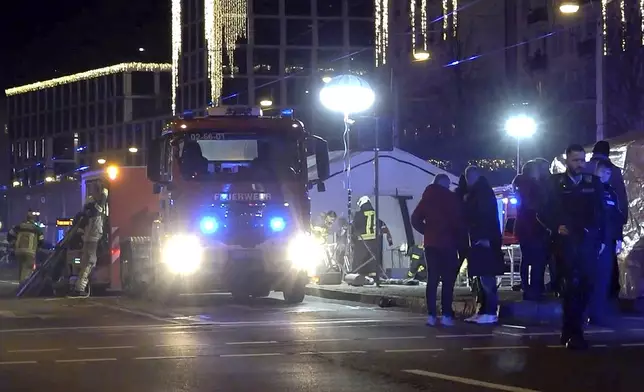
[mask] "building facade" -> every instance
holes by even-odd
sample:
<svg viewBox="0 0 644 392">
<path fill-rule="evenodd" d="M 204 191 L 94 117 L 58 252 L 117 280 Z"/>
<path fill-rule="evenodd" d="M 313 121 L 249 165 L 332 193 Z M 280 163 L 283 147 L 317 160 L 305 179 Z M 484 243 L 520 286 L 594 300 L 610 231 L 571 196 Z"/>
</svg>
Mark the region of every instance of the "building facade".
<svg viewBox="0 0 644 392">
<path fill-rule="evenodd" d="M 323 78 L 343 73 L 366 75 L 375 68 L 374 47 L 374 1 L 369 0 L 239 0 L 224 2 L 197 0 L 172 0 L 173 69 L 173 84 L 175 112 L 181 113 L 187 110 L 201 111 L 212 102 L 227 105 L 263 105 L 275 109 L 294 108 L 296 117 L 323 135 L 326 121 L 331 115 L 320 107 L 317 93 L 323 85 Z"/>
<path fill-rule="evenodd" d="M 169 116 L 170 64 L 125 63 L 113 66 L 7 89 L 7 128 L 10 150 L 10 163 L 12 186 L 32 186 L 42 183 L 48 177 L 66 177 L 80 167 L 93 165 L 100 155 L 124 155 L 131 146 L 144 152 L 146 141 L 152 137 L 153 127 L 140 122 L 151 118 Z"/>
<path fill-rule="evenodd" d="M 3 195 L 6 212 L 5 225 L 14 225 L 23 220 L 28 209 L 39 212 L 40 220 L 45 225 L 47 241 L 56 243 L 58 232 L 55 226 L 56 219 L 76 215 L 82 204 L 78 173 L 112 163 L 131 166 L 144 165 L 147 142 L 160 132 L 170 115 L 171 64 L 125 63 L 4 90 L 7 97 L 7 138 L 9 163 L 6 168 L 12 180 Z"/>
</svg>

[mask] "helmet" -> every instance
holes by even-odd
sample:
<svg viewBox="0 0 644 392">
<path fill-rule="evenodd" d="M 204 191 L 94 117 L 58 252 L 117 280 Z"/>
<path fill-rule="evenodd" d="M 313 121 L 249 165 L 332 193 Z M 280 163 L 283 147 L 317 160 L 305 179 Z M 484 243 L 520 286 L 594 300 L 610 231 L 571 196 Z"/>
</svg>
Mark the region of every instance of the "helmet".
<svg viewBox="0 0 644 392">
<path fill-rule="evenodd" d="M 367 203 L 370 203 L 370 200 L 368 196 L 363 196 L 359 198 L 357 204 L 358 208 L 360 208 Z"/>
</svg>

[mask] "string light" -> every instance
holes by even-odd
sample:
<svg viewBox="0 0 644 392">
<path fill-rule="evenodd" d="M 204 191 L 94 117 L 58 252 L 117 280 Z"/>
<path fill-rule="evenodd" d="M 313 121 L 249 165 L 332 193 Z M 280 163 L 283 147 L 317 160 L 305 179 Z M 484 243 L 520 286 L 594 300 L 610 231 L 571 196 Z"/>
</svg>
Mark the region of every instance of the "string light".
<svg viewBox="0 0 644 392">
<path fill-rule="evenodd" d="M 443 20 L 443 40 L 447 40 L 448 28 L 448 0 L 442 0 Z"/>
<path fill-rule="evenodd" d="M 181 0 L 172 0 L 171 5 L 171 14 L 172 22 L 171 26 L 172 44 L 172 93 L 171 91 L 172 99 L 172 112 L 174 116 L 176 113 L 177 92 L 179 80 L 179 66 L 182 49 L 182 23 L 181 4 Z"/>
<path fill-rule="evenodd" d="M 452 0 L 452 11 L 453 9 L 452 16 L 452 25 L 453 30 L 452 33 L 453 37 L 457 37 L 458 17 L 458 0 Z"/>
<path fill-rule="evenodd" d="M 217 105 L 220 103 L 223 87 L 223 49 L 226 49 L 228 59 L 232 69 L 234 69 L 234 54 L 238 40 L 246 35 L 247 21 L 247 0 L 206 0 L 204 4 L 204 12 L 205 36 L 207 53 L 208 69 L 208 75 L 210 83 L 210 100 Z"/>
<path fill-rule="evenodd" d="M 427 13 L 427 0 L 421 0 L 421 28 L 423 40 L 423 47 L 424 51 L 428 51 L 428 36 Z"/>
<path fill-rule="evenodd" d="M 375 0 L 374 6 L 375 10 L 375 19 L 374 23 L 375 27 L 376 47 L 376 66 L 380 66 L 386 64 L 387 60 L 387 53 L 389 38 L 389 4 L 388 0 Z"/>
<path fill-rule="evenodd" d="M 625 0 L 621 0 L 620 2 L 620 6 L 621 28 L 621 43 L 622 51 L 626 51 L 626 23 L 625 4 Z"/>
<path fill-rule="evenodd" d="M 602 27 L 603 49 L 603 56 L 607 55 L 608 51 L 607 44 L 607 5 L 609 0 L 602 0 Z"/>
<path fill-rule="evenodd" d="M 417 39 L 416 34 L 416 0 L 410 0 L 410 21 L 412 37 L 412 51 L 414 55 L 416 52 L 416 43 Z"/>
<path fill-rule="evenodd" d="M 41 81 L 25 85 L 11 88 L 5 90 L 6 96 L 11 96 L 36 91 L 85 80 L 93 79 L 113 74 L 131 72 L 171 72 L 171 64 L 159 63 L 122 63 L 116 65 L 87 71 L 44 81 Z"/>
<path fill-rule="evenodd" d="M 641 28 L 641 40 L 642 38 L 641 44 L 644 45 L 644 0 L 640 0 L 639 7 L 640 12 Z"/>
</svg>

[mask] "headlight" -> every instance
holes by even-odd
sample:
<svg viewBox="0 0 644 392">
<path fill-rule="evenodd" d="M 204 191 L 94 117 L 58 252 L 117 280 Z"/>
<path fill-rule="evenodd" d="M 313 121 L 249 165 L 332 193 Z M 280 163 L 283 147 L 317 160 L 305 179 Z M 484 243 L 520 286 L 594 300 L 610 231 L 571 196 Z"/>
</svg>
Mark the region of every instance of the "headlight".
<svg viewBox="0 0 644 392">
<path fill-rule="evenodd" d="M 303 270 L 308 272 L 310 276 L 313 276 L 316 268 L 324 261 L 325 253 L 324 246 L 320 244 L 318 240 L 309 234 L 305 233 L 301 233 L 291 240 L 289 244 L 287 256 L 293 267 L 299 270 Z"/>
<path fill-rule="evenodd" d="M 190 274 L 195 272 L 201 264 L 203 255 L 203 250 L 199 238 L 193 235 L 176 235 L 167 239 L 162 252 L 162 262 L 167 265 L 171 272 L 181 274 Z"/>
</svg>

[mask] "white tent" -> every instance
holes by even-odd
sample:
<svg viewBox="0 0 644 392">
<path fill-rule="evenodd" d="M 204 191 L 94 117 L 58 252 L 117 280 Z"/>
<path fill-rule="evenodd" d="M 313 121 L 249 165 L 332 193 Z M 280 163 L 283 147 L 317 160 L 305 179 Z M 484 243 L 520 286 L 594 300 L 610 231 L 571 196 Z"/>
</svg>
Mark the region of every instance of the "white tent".
<svg viewBox="0 0 644 392">
<path fill-rule="evenodd" d="M 395 248 L 408 243 L 409 236 L 413 236 L 415 243 L 421 243 L 422 235 L 414 231 L 411 227 L 409 219 L 411 213 L 417 205 L 425 189 L 438 174 L 448 174 L 455 188 L 458 182 L 457 177 L 413 155 L 398 149 L 388 152 L 381 152 L 379 162 L 380 181 L 379 216 L 388 226 L 392 234 Z M 310 192 L 312 216 L 315 220 L 321 213 L 333 210 L 341 217 L 346 217 L 348 213 L 348 198 L 345 184 L 344 151 L 331 151 L 330 156 L 331 176 L 325 183 L 327 191 L 319 193 L 315 188 Z M 356 201 L 364 195 L 369 196 L 375 207 L 374 188 L 375 171 L 374 166 L 374 154 L 370 152 L 356 152 L 351 155 L 351 171 L 352 211 L 357 211 Z M 383 268 L 407 268 L 406 264 L 401 267 L 391 252 L 384 250 L 383 255 Z M 316 179 L 317 175 L 314 155 L 308 158 L 308 174 L 310 180 Z"/>
</svg>

